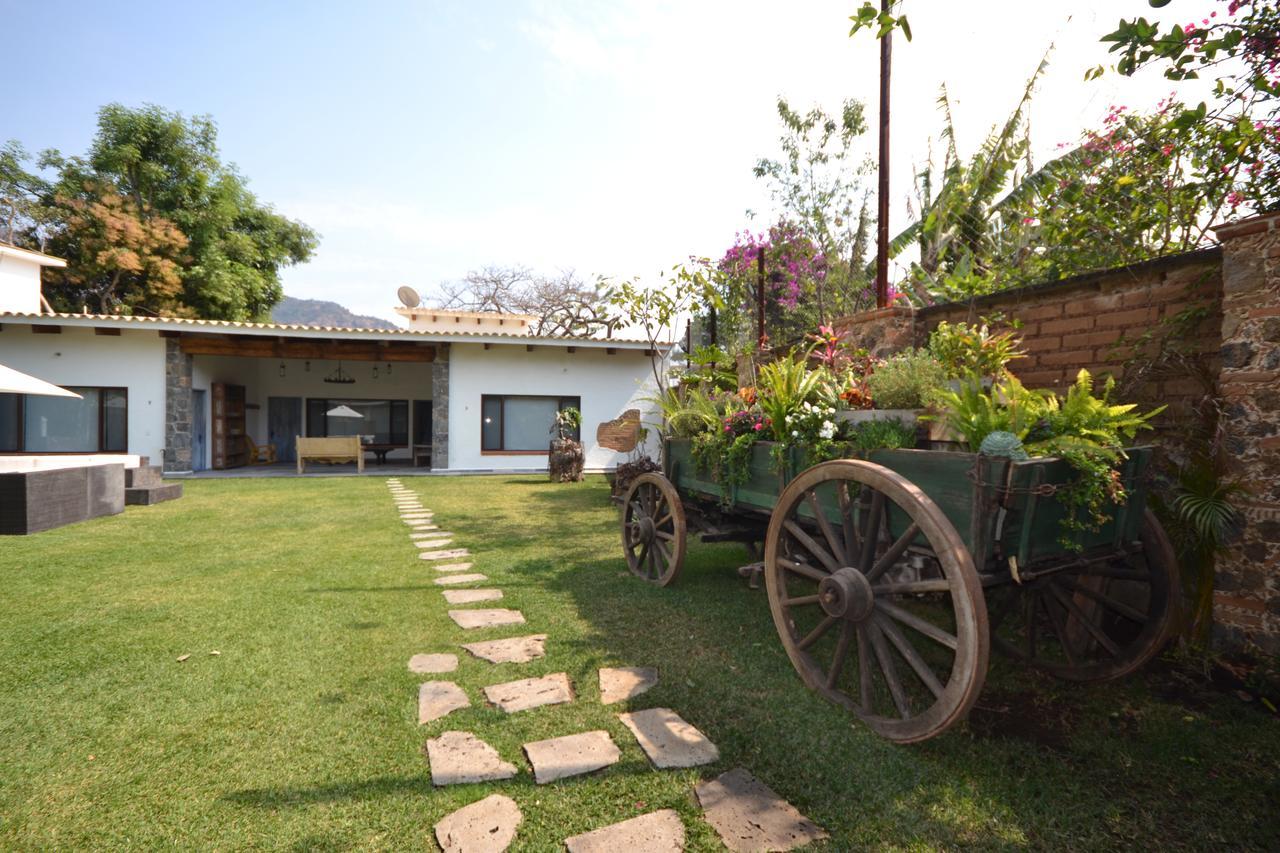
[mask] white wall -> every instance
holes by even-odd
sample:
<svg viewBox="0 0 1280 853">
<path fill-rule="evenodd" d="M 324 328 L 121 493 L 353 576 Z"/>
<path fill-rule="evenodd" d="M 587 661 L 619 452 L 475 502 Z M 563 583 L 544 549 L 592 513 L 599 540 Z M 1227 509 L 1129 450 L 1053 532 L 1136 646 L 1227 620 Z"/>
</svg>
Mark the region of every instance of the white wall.
<svg viewBox="0 0 1280 853">
<path fill-rule="evenodd" d="M 431 400 L 431 363 L 392 363 L 391 375 L 387 375 L 387 363 L 377 363 L 379 378 L 372 378 L 374 363 L 343 361 L 343 372 L 356 379 L 355 384 L 345 385 L 326 383 L 322 380 L 337 369 L 338 361 L 311 360 L 309 373 L 304 360 L 284 358 L 285 376 L 279 377 L 280 360 L 223 356 L 197 356 L 193 358 L 193 389 L 209 390 L 212 382 L 223 382 L 246 386 L 246 402 L 259 408 L 247 411 L 246 426 L 251 437 L 261 446 L 267 439 L 268 397 L 283 397 L 365 399 L 403 399 L 409 401 L 410 435 L 412 439 L 413 400 Z M 206 456 L 211 450 L 211 394 L 206 396 Z M 409 460 L 409 450 L 390 452 L 388 459 Z"/>
<path fill-rule="evenodd" d="M 160 465 L 164 443 L 165 391 L 165 344 L 155 331 L 123 330 L 120 336 L 97 336 L 92 329 L 63 326 L 61 334 L 34 334 L 30 326 L 6 323 L 0 331 L 0 363 L 58 385 L 128 387 L 128 452 L 150 456 L 152 464 Z"/>
<path fill-rule="evenodd" d="M 6 253 L 0 253 L 0 311 L 26 313 L 40 313 L 40 265 L 32 261 Z"/>
<path fill-rule="evenodd" d="M 481 453 L 481 396 L 485 394 L 580 396 L 583 418 L 581 432 L 589 471 L 611 468 L 628 456 L 599 446 L 596 442 L 596 426 L 619 416 L 629 408 L 641 409 L 643 422 L 654 420 L 647 398 L 655 393 L 650 359 L 639 351 L 620 349 L 612 356 L 603 350 L 580 347 L 571 355 L 564 346 L 538 346 L 527 352 L 525 344 L 511 345 L 495 344 L 487 351 L 482 344 L 456 343 L 451 345 L 449 392 L 449 468 L 454 470 L 546 468 L 547 455 L 487 455 Z"/>
</svg>

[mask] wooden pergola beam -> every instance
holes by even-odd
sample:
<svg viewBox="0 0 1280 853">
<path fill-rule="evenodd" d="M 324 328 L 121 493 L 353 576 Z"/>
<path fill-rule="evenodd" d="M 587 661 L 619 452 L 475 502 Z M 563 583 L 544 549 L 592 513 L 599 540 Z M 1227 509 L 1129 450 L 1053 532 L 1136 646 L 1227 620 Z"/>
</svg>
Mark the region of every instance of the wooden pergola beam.
<svg viewBox="0 0 1280 853">
<path fill-rule="evenodd" d="M 232 336 L 194 335 L 184 333 L 180 338 L 181 349 L 185 354 L 243 357 L 381 362 L 408 362 L 427 363 L 435 360 L 436 348 L 428 344 L 410 344 L 398 342 L 380 342 L 285 339 L 243 335 Z"/>
</svg>

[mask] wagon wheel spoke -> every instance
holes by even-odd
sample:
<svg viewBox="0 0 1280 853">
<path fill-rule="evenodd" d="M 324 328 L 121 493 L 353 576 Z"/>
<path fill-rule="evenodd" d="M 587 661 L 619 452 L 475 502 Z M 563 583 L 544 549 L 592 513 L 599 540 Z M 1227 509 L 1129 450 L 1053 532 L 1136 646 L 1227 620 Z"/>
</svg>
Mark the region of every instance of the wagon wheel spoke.
<svg viewBox="0 0 1280 853">
<path fill-rule="evenodd" d="M 782 568 L 811 580 L 819 582 L 828 576 L 827 574 L 802 563 L 798 563 L 784 558 L 779 558 L 778 563 Z"/>
<path fill-rule="evenodd" d="M 832 573 L 839 571 L 841 567 L 840 563 L 794 521 L 788 519 L 784 525 L 787 531 L 801 543 L 810 555 L 817 558 Z"/>
<path fill-rule="evenodd" d="M 857 536 L 853 502 L 850 497 L 847 482 L 838 481 L 835 488 L 838 507 L 840 512 L 842 529 L 847 548 L 847 558 L 851 563 L 855 553 L 860 553 L 861 547 L 860 540 Z"/>
<path fill-rule="evenodd" d="M 856 629 L 854 623 L 844 620 L 841 625 L 839 638 L 831 667 L 828 673 L 826 683 L 828 690 L 835 687 L 842 672 L 848 653 L 850 644 Z"/>
<path fill-rule="evenodd" d="M 859 700 L 864 713 L 869 714 L 873 713 L 873 673 L 871 667 L 870 639 L 868 630 L 862 625 L 857 627 L 858 647 L 859 689 Z"/>
<path fill-rule="evenodd" d="M 887 616 L 913 629 L 917 632 L 954 651 L 958 648 L 958 638 L 953 634 L 949 633 L 918 617 L 906 610 L 883 600 L 877 600 L 875 605 L 877 609 Z"/>
<path fill-rule="evenodd" d="M 800 650 L 804 650 L 810 647 L 816 642 L 833 626 L 839 621 L 836 617 L 826 616 L 823 621 L 799 642 L 797 646 Z"/>
<path fill-rule="evenodd" d="M 876 562 L 866 575 L 869 582 L 873 582 L 892 566 L 906 551 L 919 534 L 920 529 L 918 524 L 913 523 L 907 529 Z"/>
<path fill-rule="evenodd" d="M 820 601 L 820 596 L 816 594 L 804 595 L 788 598 L 783 600 L 784 606 L 790 607 L 810 605 L 817 605 Z"/>
<path fill-rule="evenodd" d="M 865 576 L 871 570 L 875 552 L 875 548 L 878 543 L 881 519 L 884 507 L 884 496 L 882 492 L 876 491 L 873 496 L 867 524 L 862 535 L 862 549 L 859 561 L 859 569 Z"/>
<path fill-rule="evenodd" d="M 877 623 L 873 621 L 867 623 L 867 632 L 870 637 L 872 646 L 882 674 L 885 680 L 894 704 L 898 712 L 904 720 L 909 719 L 911 715 L 910 703 L 906 693 L 903 688 L 888 648 L 885 642 L 884 635 Z"/>
<path fill-rule="evenodd" d="M 922 682 L 936 698 L 942 695 L 944 688 L 934 673 L 907 638 L 893 622 L 880 616 L 876 621 L 877 626 L 881 629 Z"/>
<path fill-rule="evenodd" d="M 1028 658 L 1034 659 L 1036 655 L 1037 627 L 1037 608 L 1039 593 L 1033 592 L 1024 598 L 1023 616 L 1026 633 L 1026 646 Z"/>
<path fill-rule="evenodd" d="M 946 592 L 951 588 L 949 582 L 944 579 L 929 579 L 931 580 L 907 581 L 882 584 L 873 586 L 872 591 L 878 596 Z"/>
<path fill-rule="evenodd" d="M 1053 595 L 1075 620 L 1080 625 L 1113 657 L 1117 657 L 1120 651 L 1115 644 L 1073 600 L 1056 585 L 1051 580 L 1048 585 Z"/>
<path fill-rule="evenodd" d="M 1069 665 L 1076 666 L 1077 660 L 1067 637 L 1066 627 L 1060 615 L 1057 614 L 1051 606 L 1049 598 L 1042 594 L 1038 597 L 1049 617 L 1050 626 Z"/>
<path fill-rule="evenodd" d="M 1148 618 L 1147 614 L 1121 602 L 1111 598 L 1091 588 L 1072 579 L 1064 579 L 1064 583 L 1074 592 L 1084 595 L 1116 613 L 1130 620 L 1139 624 L 1146 622 Z"/>
<path fill-rule="evenodd" d="M 849 553 L 842 538 L 837 534 L 827 517 L 825 510 L 820 506 L 816 490 L 807 493 L 807 501 L 835 560 L 843 565 L 847 565 L 850 560 Z"/>
</svg>

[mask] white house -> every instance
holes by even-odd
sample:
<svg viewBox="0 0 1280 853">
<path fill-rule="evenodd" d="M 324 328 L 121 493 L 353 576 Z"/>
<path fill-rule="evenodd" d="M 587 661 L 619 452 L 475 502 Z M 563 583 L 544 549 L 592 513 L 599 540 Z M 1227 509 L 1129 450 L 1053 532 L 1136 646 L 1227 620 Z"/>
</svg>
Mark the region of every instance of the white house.
<svg viewBox="0 0 1280 853">
<path fill-rule="evenodd" d="M 608 470 L 627 457 L 603 426 L 638 410 L 647 421 L 653 387 L 650 344 L 634 340 L 532 336 L 528 316 L 398 308 L 411 324 L 409 329 L 380 330 L 130 316 L 51 313 L 41 299 L 39 280 L 40 265 L 63 265 L 62 260 L 0 245 L 0 363 L 80 392 L 82 400 L 0 394 L 0 454 L 132 453 L 163 461 L 164 470 L 173 473 L 244 464 L 242 432 L 257 446 L 272 445 L 282 463 L 293 460 L 295 435 L 364 435 L 368 452 L 401 464 L 424 461 L 428 446 L 432 471 L 545 469 L 552 420 L 559 409 L 574 405 L 583 413 L 581 433 L 588 470 Z M 340 404 L 358 411 L 360 420 L 325 415 Z"/>
</svg>

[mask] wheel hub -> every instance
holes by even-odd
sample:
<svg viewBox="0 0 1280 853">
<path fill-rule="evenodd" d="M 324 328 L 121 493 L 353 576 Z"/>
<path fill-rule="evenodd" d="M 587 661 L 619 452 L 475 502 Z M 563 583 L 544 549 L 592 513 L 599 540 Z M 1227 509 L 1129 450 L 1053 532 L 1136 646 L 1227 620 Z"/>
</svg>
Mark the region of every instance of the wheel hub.
<svg viewBox="0 0 1280 853">
<path fill-rule="evenodd" d="M 655 537 L 656 531 L 656 525 L 652 518 L 645 516 L 637 520 L 636 527 L 637 541 L 643 543 L 652 542 Z"/>
<path fill-rule="evenodd" d="M 870 584 L 861 572 L 851 567 L 845 567 L 820 581 L 818 590 L 819 602 L 824 611 L 830 616 L 854 622 L 860 622 L 870 617 L 873 611 L 874 597 Z"/>
</svg>

